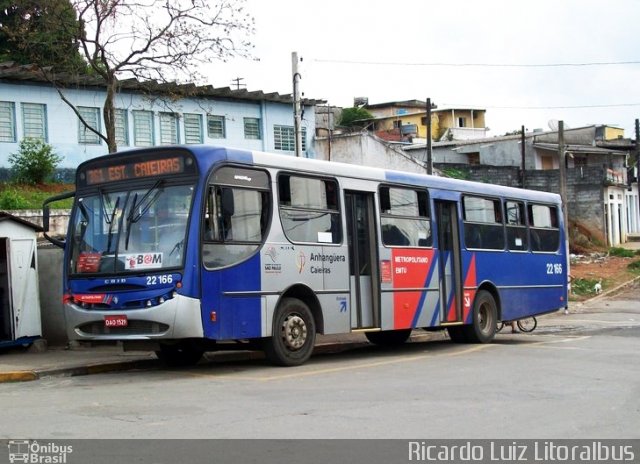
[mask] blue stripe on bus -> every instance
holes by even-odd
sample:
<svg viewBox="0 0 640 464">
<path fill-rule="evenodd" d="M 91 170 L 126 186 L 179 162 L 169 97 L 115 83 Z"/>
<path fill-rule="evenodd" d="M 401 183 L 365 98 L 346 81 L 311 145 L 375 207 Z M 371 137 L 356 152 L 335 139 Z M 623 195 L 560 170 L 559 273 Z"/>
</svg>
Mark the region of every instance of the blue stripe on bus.
<svg viewBox="0 0 640 464">
<path fill-rule="evenodd" d="M 418 323 L 419 317 L 420 317 L 425 300 L 428 295 L 428 289 L 430 289 L 430 282 L 433 276 L 434 271 L 438 263 L 437 257 L 432 263 L 426 278 L 426 282 L 425 282 L 423 287 L 427 289 L 423 291 L 419 301 L 418 306 L 413 319 L 411 326 L 412 328 L 416 328 Z"/>
</svg>

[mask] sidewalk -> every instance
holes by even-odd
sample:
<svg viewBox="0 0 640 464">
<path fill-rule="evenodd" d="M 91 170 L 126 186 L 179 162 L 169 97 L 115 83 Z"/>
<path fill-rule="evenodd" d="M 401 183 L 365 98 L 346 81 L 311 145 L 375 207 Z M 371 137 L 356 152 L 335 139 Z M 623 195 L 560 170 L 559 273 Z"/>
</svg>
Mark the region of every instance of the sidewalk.
<svg viewBox="0 0 640 464">
<path fill-rule="evenodd" d="M 165 367 L 153 352 L 143 351 L 124 352 L 120 346 L 77 347 L 70 349 L 62 347 L 50 347 L 45 351 L 39 352 L 31 351 L 25 348 L 0 349 L 0 383 L 40 380 L 49 377 L 65 377 L 95 374 L 138 369 L 157 369 Z M 318 336 L 315 353 L 337 352 L 369 344 L 363 334 L 347 334 L 336 336 Z M 224 361 L 261 359 L 265 356 L 259 351 L 221 351 L 205 353 L 205 361 Z"/>
</svg>

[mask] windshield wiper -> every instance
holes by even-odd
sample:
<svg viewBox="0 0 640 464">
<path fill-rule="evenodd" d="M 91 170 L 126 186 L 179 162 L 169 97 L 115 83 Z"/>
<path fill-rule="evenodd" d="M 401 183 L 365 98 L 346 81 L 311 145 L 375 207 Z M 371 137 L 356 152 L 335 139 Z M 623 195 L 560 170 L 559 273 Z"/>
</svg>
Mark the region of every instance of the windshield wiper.
<svg viewBox="0 0 640 464">
<path fill-rule="evenodd" d="M 155 202 L 163 191 L 159 188 L 164 181 L 159 179 L 144 195 L 138 203 L 138 195 L 137 191 L 134 195 L 132 204 L 126 219 L 126 227 L 125 250 L 127 250 L 129 242 L 131 230 L 131 224 L 135 223 L 141 219 Z M 135 212 L 137 208 L 139 211 Z"/>
<path fill-rule="evenodd" d="M 105 219 L 109 225 L 108 232 L 107 248 L 107 252 L 111 251 L 110 250 L 112 239 L 113 234 L 112 234 L 115 216 L 120 202 L 120 197 L 118 196 L 110 216 L 105 214 Z M 105 212 L 106 214 L 106 209 Z"/>
</svg>

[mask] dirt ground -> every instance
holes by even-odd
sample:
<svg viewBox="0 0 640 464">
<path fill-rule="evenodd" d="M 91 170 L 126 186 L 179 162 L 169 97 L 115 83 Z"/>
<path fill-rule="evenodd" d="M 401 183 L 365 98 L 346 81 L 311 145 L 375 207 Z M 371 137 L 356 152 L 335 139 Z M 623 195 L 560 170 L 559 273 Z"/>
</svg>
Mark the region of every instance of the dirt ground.
<svg viewBox="0 0 640 464">
<path fill-rule="evenodd" d="M 630 258 L 617 257 L 607 256 L 603 254 L 594 254 L 584 256 L 572 257 L 570 272 L 572 279 L 586 279 L 596 281 L 601 279 L 602 291 L 606 291 L 615 288 L 624 283 L 629 281 L 639 275 L 628 270 L 628 265 L 632 262 L 638 260 L 638 257 Z M 592 295 L 579 296 L 574 294 L 570 299 L 578 301 L 587 298 Z"/>
</svg>

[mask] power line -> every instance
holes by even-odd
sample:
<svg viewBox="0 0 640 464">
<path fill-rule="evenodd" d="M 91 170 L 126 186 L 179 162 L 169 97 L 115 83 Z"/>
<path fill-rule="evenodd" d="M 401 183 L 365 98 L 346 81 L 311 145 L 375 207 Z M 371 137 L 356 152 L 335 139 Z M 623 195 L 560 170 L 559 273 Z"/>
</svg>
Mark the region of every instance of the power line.
<svg viewBox="0 0 640 464">
<path fill-rule="evenodd" d="M 489 109 L 524 109 L 522 110 L 530 109 L 534 110 L 541 109 L 573 109 L 596 108 L 607 108 L 640 106 L 640 103 L 622 103 L 618 104 L 609 104 L 587 105 L 570 105 L 548 106 L 504 106 L 486 105 L 488 106 L 480 105 L 472 105 L 474 106 Z M 470 105 L 460 105 L 452 103 L 442 103 L 443 106 L 460 107 L 465 107 Z"/>
<path fill-rule="evenodd" d="M 341 60 L 329 59 L 314 59 L 313 61 L 320 63 L 350 64 L 353 65 L 372 65 L 397 66 L 443 67 L 508 67 L 517 68 L 572 67 L 603 66 L 636 65 L 640 64 L 640 61 L 624 61 L 602 62 L 587 62 L 565 63 L 528 63 L 519 64 L 513 63 L 458 63 L 436 62 L 394 62 L 372 61 Z"/>
</svg>

